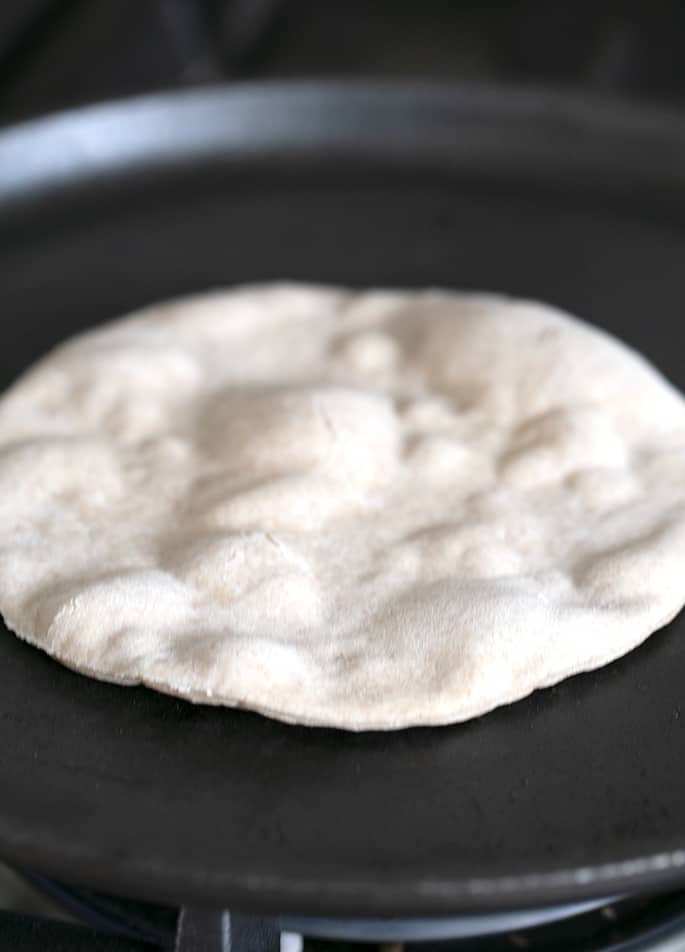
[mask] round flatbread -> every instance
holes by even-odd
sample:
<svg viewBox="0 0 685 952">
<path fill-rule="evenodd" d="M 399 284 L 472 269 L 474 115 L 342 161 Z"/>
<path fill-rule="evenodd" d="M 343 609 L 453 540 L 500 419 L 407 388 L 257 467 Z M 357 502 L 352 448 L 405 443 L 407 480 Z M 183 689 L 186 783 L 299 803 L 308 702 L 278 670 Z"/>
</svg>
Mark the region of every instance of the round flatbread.
<svg viewBox="0 0 685 952">
<path fill-rule="evenodd" d="M 68 341 L 30 370 L 0 399 L 0 610 L 10 629 L 71 667 L 98 678 L 126 684 L 139 683 L 197 702 L 247 707 L 285 720 L 354 730 L 462 721 L 624 654 L 674 617 L 685 601 L 685 399 L 644 359 L 610 336 L 548 306 L 496 296 L 442 292 L 365 292 L 292 285 L 268 285 L 215 293 L 158 305 Z"/>
</svg>

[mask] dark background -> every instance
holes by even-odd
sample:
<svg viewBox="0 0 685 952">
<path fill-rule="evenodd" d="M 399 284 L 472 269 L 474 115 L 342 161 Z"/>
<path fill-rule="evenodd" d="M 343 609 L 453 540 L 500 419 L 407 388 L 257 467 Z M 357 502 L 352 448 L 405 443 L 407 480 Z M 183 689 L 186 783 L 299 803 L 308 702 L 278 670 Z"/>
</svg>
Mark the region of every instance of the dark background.
<svg viewBox="0 0 685 952">
<path fill-rule="evenodd" d="M 685 105 L 685 3 L 679 0 L 451 0 L 111 0 L 0 0 L 0 124 L 59 108 L 138 92 L 227 80 L 319 76 L 431 77 L 511 83 L 541 83 L 662 103 Z"/>
</svg>

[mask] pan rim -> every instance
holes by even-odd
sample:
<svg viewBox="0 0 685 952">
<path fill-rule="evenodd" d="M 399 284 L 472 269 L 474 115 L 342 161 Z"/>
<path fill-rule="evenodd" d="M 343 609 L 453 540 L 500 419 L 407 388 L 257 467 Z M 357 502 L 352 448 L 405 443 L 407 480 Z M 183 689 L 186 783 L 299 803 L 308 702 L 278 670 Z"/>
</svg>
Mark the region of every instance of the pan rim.
<svg viewBox="0 0 685 952">
<path fill-rule="evenodd" d="M 319 160 L 360 157 L 401 166 L 405 161 L 439 163 L 449 157 L 451 167 L 488 178 L 506 173 L 515 181 L 536 178 L 545 186 L 562 179 L 564 186 L 588 187 L 601 169 L 614 173 L 602 184 L 603 192 L 634 196 L 647 185 L 653 199 L 656 182 L 666 189 L 685 184 L 685 126 L 677 110 L 603 96 L 597 98 L 556 87 L 519 85 L 503 88 L 495 84 L 360 79 L 315 81 L 304 80 L 252 81 L 150 93 L 89 104 L 0 127 L 0 212 L 35 202 L 84 182 L 93 184 L 153 168 L 159 172 L 199 163 L 221 152 L 223 161 L 244 161 L 266 150 L 284 160 L 303 161 L 316 152 Z M 478 149 L 506 130 L 508 148 L 485 165 Z M 362 144 L 352 135 L 362 117 L 365 121 L 365 140 Z M 431 131 L 430 141 L 416 141 L 416 127 Z M 49 152 L 38 147 L 48 136 L 52 144 Z M 275 104 L 283 121 L 273 122 Z M 583 137 L 592 139 L 591 148 L 585 150 Z M 616 168 L 617 148 L 621 156 L 621 171 Z M 229 106 L 232 122 L 222 121 Z M 468 144 L 462 140 L 465 127 L 469 131 Z M 270 124 L 262 122 L 268 109 Z"/>
</svg>

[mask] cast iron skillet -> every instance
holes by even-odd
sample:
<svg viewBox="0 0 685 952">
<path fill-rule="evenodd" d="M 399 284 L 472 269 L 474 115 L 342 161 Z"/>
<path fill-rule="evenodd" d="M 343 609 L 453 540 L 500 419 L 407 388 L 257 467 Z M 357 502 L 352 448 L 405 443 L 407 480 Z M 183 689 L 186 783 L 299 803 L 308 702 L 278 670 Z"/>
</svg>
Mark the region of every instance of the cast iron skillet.
<svg viewBox="0 0 685 952">
<path fill-rule="evenodd" d="M 539 297 L 578 312 L 640 348 L 678 384 L 685 385 L 682 324 L 685 307 L 685 129 L 679 119 L 548 94 L 421 86 L 295 86 L 238 87 L 146 98 L 64 114 L 9 130 L 0 136 L 0 383 L 6 384 L 47 347 L 79 329 L 158 298 L 235 282 L 280 278 L 381 285 L 451 285 Z M 105 685 L 70 672 L 2 630 L 0 634 L 0 855 L 18 864 L 106 890 L 172 901 L 196 900 L 290 913 L 411 916 L 485 910 L 675 885 L 685 880 L 685 789 L 684 750 L 685 620 L 682 616 L 632 654 L 602 671 L 578 677 L 462 726 L 360 734 L 289 726 L 246 712 L 198 707 L 145 690 Z"/>
</svg>

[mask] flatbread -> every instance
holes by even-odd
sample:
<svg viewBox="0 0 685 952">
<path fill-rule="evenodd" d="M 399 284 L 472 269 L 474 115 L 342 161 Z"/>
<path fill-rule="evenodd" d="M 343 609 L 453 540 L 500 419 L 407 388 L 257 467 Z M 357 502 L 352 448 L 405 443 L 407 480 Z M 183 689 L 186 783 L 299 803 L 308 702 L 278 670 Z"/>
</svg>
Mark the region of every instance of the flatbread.
<svg viewBox="0 0 685 952">
<path fill-rule="evenodd" d="M 358 730 L 461 721 L 625 654 L 674 617 L 685 601 L 685 400 L 647 361 L 607 334 L 540 303 L 439 291 L 354 293 L 342 289 L 281 284 L 240 288 L 158 305 L 68 341 L 28 372 L 0 399 L 0 610 L 10 629 L 67 665 L 95 677 L 123 684 L 140 683 L 197 702 L 246 707 L 288 721 Z"/>
</svg>

